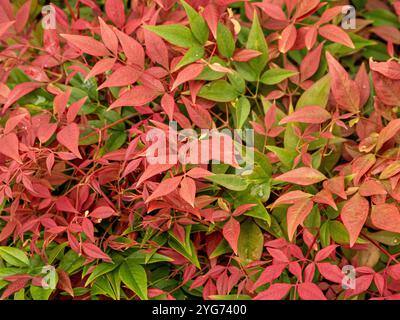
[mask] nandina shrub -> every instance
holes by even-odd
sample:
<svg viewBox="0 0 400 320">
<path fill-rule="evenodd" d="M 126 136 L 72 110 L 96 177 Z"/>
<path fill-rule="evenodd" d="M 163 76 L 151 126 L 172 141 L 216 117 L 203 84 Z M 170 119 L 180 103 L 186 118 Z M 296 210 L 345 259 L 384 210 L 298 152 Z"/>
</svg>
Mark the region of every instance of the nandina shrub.
<svg viewBox="0 0 400 320">
<path fill-rule="evenodd" d="M 400 153 L 399 145 L 400 67 L 396 52 L 400 43 L 399 1 L 352 1 L 357 13 L 356 29 L 344 30 L 340 23 L 346 2 L 307 0 L 244 1 L 216 0 L 158 0 L 54 1 L 44 18 L 40 14 L 44 1 L 1 1 L 0 6 L 0 208 L 0 289 L 2 299 L 392 299 L 400 298 L 400 211 Z M 254 168 L 237 172 L 237 162 L 213 163 L 211 156 L 201 165 L 178 160 L 150 164 L 148 154 L 158 155 L 169 147 L 190 149 L 191 143 L 208 140 L 201 136 L 171 141 L 170 134 L 183 129 L 217 129 L 253 129 L 254 141 L 245 146 L 254 153 Z M 156 129 L 168 138 L 165 147 L 148 135 Z"/>
</svg>

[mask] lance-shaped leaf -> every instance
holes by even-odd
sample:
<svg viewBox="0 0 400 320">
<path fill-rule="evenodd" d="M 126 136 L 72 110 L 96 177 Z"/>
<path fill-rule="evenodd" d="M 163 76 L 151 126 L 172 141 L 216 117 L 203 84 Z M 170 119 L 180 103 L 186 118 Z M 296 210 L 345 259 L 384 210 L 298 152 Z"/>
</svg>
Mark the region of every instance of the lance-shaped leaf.
<svg viewBox="0 0 400 320">
<path fill-rule="evenodd" d="M 157 187 L 153 193 L 146 199 L 146 203 L 147 203 L 155 199 L 169 194 L 177 189 L 181 181 L 182 177 L 183 176 L 177 176 L 179 177 L 174 177 L 163 180 Z"/>
<path fill-rule="evenodd" d="M 140 299 L 144 300 L 148 300 L 147 285 L 147 274 L 142 266 L 134 262 L 134 260 L 128 258 L 121 266 L 119 270 L 119 275 L 123 283 L 136 294 Z"/>
<path fill-rule="evenodd" d="M 333 42 L 337 43 L 342 44 L 353 49 L 355 49 L 355 47 L 349 35 L 341 28 L 335 25 L 330 24 L 326 24 L 328 25 L 323 26 L 318 29 L 320 35 L 325 38 Z"/>
<path fill-rule="evenodd" d="M 356 193 L 352 198 L 345 203 L 341 211 L 341 219 L 349 234 L 350 240 L 350 246 L 352 247 L 355 243 L 368 216 L 369 210 L 369 204 L 368 200 Z"/>
<path fill-rule="evenodd" d="M 297 71 L 289 70 L 278 68 L 274 68 L 268 70 L 261 76 L 260 81 L 265 84 L 270 85 L 278 84 L 279 83 L 286 79 L 295 75 L 299 73 Z"/>
<path fill-rule="evenodd" d="M 0 137 L 0 153 L 16 161 L 22 165 L 22 161 L 19 154 L 19 141 L 17 135 L 13 132 L 9 133 Z"/>
<path fill-rule="evenodd" d="M 283 181 L 300 185 L 309 185 L 314 184 L 326 179 L 326 178 L 322 173 L 315 169 L 307 167 L 303 167 L 295 169 L 294 169 L 285 173 L 274 178 L 276 180 Z"/>
<path fill-rule="evenodd" d="M 297 36 L 297 31 L 294 25 L 295 24 L 289 24 L 282 32 L 281 36 L 278 42 L 278 47 L 280 52 L 285 53 L 289 51 L 293 46 L 295 43 Z"/>
<path fill-rule="evenodd" d="M 124 2 L 121 0 L 106 0 L 105 5 L 105 11 L 107 15 L 107 16 L 116 26 L 120 28 L 124 25 L 125 21 Z"/>
<path fill-rule="evenodd" d="M 168 24 L 170 25 L 146 26 L 145 25 L 145 29 L 153 32 L 172 44 L 180 47 L 189 48 L 196 45 L 200 45 L 194 37 L 190 29 L 182 25 L 178 24 Z"/>
<path fill-rule="evenodd" d="M 371 215 L 371 220 L 374 226 L 380 229 L 392 232 L 400 233 L 400 212 L 396 205 L 394 204 L 383 203 L 378 205 L 372 206 Z"/>
<path fill-rule="evenodd" d="M 312 199 L 308 198 L 296 201 L 288 210 L 287 213 L 287 227 L 288 237 L 291 242 L 293 238 L 298 226 L 302 224 L 312 210 L 313 204 Z"/>
<path fill-rule="evenodd" d="M 218 24 L 217 33 L 217 44 L 218 50 L 224 57 L 231 58 L 233 55 L 235 48 L 235 43 L 231 32 L 226 26 L 221 23 Z"/>
<path fill-rule="evenodd" d="M 288 293 L 292 286 L 291 284 L 285 283 L 274 283 L 266 290 L 258 294 L 254 299 L 257 300 L 280 300 L 284 298 Z"/>
<path fill-rule="evenodd" d="M 232 217 L 224 224 L 223 229 L 223 235 L 231 247 L 235 254 L 239 253 L 238 252 L 238 244 L 240 232 L 240 224 L 237 220 Z"/>
<path fill-rule="evenodd" d="M 196 39 L 202 44 L 204 44 L 207 42 L 209 35 L 209 31 L 206 22 L 202 16 L 187 3 L 183 0 L 181 0 L 183 6 L 189 19 L 191 30 Z"/>
<path fill-rule="evenodd" d="M 380 150 L 385 142 L 386 142 L 394 137 L 399 132 L 400 128 L 400 119 L 395 119 L 393 120 L 392 120 L 380 131 L 378 139 L 376 146 L 376 151 Z"/>
<path fill-rule="evenodd" d="M 76 156 L 81 159 L 82 159 L 81 155 L 80 154 L 78 146 L 79 146 L 79 137 L 80 133 L 78 125 L 75 123 L 70 123 L 59 131 L 57 134 L 57 138 L 58 142 L 64 146 L 69 150 Z"/>
<path fill-rule="evenodd" d="M 280 124 L 283 124 L 291 122 L 298 122 L 315 124 L 319 124 L 324 122 L 330 119 L 331 117 L 330 113 L 324 109 L 318 106 L 306 106 L 294 112 L 283 118 L 280 122 Z"/>
<path fill-rule="evenodd" d="M 89 54 L 93 56 L 106 56 L 110 54 L 110 53 L 104 45 L 100 42 L 91 37 L 87 36 L 76 35 L 66 34 L 60 34 L 60 36 L 66 39 L 66 40 L 85 53 Z"/>
<path fill-rule="evenodd" d="M 262 72 L 268 60 L 268 48 L 262 28 L 261 28 L 258 16 L 256 10 L 254 10 L 253 20 L 246 45 L 246 48 L 249 49 L 256 50 L 262 54 L 248 62 L 250 66 L 256 73 L 258 76 Z"/>
</svg>

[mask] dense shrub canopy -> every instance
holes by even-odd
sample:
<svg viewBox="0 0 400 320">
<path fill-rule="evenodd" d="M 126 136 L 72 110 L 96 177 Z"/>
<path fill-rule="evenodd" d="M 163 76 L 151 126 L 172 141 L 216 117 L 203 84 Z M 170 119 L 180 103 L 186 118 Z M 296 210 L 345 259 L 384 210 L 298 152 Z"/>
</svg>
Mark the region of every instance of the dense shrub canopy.
<svg viewBox="0 0 400 320">
<path fill-rule="evenodd" d="M 238 1 L 230 0 L 99 0 L 54 1 L 48 8 L 42 0 L 0 1 L 0 295 L 4 299 L 400 299 L 400 208 L 400 150 L 399 146 L 400 66 L 398 59 L 400 1 L 362 0 L 347 1 L 291 0 Z M 192 144 L 212 140 L 201 135 L 173 141 L 171 137 L 182 129 L 205 130 L 254 129 L 254 139 L 243 143 L 254 155 L 254 168 L 239 171 L 237 162 L 231 159 L 218 164 L 209 156 L 204 163 L 186 163 L 182 160 L 150 163 L 147 155 L 172 149 L 187 150 Z M 346 29 L 341 21 L 349 3 L 355 7 L 355 28 Z M 167 137 L 163 151 L 159 140 L 148 137 L 156 129 Z"/>
</svg>

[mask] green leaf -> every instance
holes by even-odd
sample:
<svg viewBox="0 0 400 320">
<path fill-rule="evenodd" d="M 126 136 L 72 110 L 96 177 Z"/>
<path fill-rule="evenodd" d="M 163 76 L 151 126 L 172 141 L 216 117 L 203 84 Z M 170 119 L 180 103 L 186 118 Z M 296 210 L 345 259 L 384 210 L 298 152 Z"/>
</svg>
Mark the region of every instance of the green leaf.
<svg viewBox="0 0 400 320">
<path fill-rule="evenodd" d="M 143 28 L 153 32 L 172 44 L 180 47 L 189 48 L 200 44 L 198 42 L 194 37 L 190 29 L 182 25 L 178 24 L 169 24 L 171 25 L 166 25 L 152 26 L 148 25 Z"/>
<path fill-rule="evenodd" d="M 329 228 L 330 234 L 332 238 L 336 243 L 344 245 L 349 243 L 349 235 L 347 230 L 343 224 L 341 222 L 337 221 L 330 221 L 329 224 Z M 358 244 L 367 243 L 367 241 L 360 238 L 358 238 L 356 242 Z"/>
<path fill-rule="evenodd" d="M 60 263 L 59 267 L 69 274 L 73 274 L 76 271 L 83 266 L 85 259 L 84 257 L 80 256 L 75 252 L 73 250 L 69 250 L 63 257 Z"/>
<path fill-rule="evenodd" d="M 302 94 L 298 101 L 296 105 L 296 110 L 297 110 L 305 106 L 316 105 L 325 108 L 327 104 L 329 96 L 330 90 L 330 77 L 331 76 L 327 75 L 317 81 Z"/>
<path fill-rule="evenodd" d="M 118 267 L 118 264 L 105 263 L 102 263 L 98 264 L 90 275 L 85 284 L 85 286 L 87 286 L 96 279 L 102 275 L 106 274 L 110 272 L 111 272 Z"/>
<path fill-rule="evenodd" d="M 112 130 L 112 132 L 110 136 L 107 140 L 105 146 L 105 150 L 108 152 L 114 151 L 118 149 L 124 144 L 128 137 L 126 133 L 122 131 L 118 131 Z"/>
<path fill-rule="evenodd" d="M 30 265 L 29 260 L 26 254 L 21 250 L 16 248 L 4 246 L 0 246 L 0 257 L 4 259 L 5 261 L 11 265 L 21 267 L 25 267 Z"/>
<path fill-rule="evenodd" d="M 203 58 L 204 54 L 205 51 L 203 47 L 199 46 L 193 46 L 187 51 L 183 57 L 176 66 L 175 65 L 174 71 L 176 71 L 183 67 L 196 61 Z"/>
<path fill-rule="evenodd" d="M 216 174 L 214 175 L 205 177 L 206 179 L 211 181 L 224 187 L 230 190 L 238 191 L 242 191 L 246 189 L 248 185 L 248 184 L 245 179 L 237 175 L 231 174 Z"/>
<path fill-rule="evenodd" d="M 218 102 L 229 102 L 234 100 L 238 96 L 238 92 L 234 88 L 234 87 L 225 80 L 218 80 L 207 84 L 202 87 L 198 95 L 199 97 Z"/>
<path fill-rule="evenodd" d="M 238 244 L 238 253 L 239 257 L 246 261 L 253 260 L 260 260 L 263 250 L 264 241 L 264 237 L 259 227 L 252 220 L 248 220 L 241 224 L 240 230 L 240 234 Z"/>
<path fill-rule="evenodd" d="M 267 70 L 261 77 L 260 81 L 265 84 L 270 85 L 278 84 L 279 83 L 288 78 L 297 74 L 298 74 L 298 72 L 290 70 L 278 68 L 274 68 L 274 69 Z"/>
<path fill-rule="evenodd" d="M 246 46 L 247 49 L 252 49 L 261 52 L 261 55 L 255 58 L 248 62 L 251 67 L 256 73 L 258 75 L 260 75 L 267 63 L 268 59 L 268 47 L 265 38 L 264 34 L 260 25 L 257 13 L 254 10 L 253 22 L 249 34 Z"/>
<path fill-rule="evenodd" d="M 242 128 L 249 115 L 251 107 L 249 100 L 245 97 L 240 97 L 235 104 L 235 121 L 237 129 L 238 129 Z"/>
<path fill-rule="evenodd" d="M 217 44 L 218 50 L 222 56 L 223 56 L 227 58 L 231 58 L 233 55 L 235 48 L 235 42 L 233 36 L 231 32 L 226 26 L 221 23 L 218 23 L 217 32 Z"/>
<path fill-rule="evenodd" d="M 241 94 L 245 94 L 246 88 L 246 83 L 242 76 L 237 72 L 235 71 L 232 72 L 227 74 L 230 83 L 231 83 L 237 92 Z"/>
<path fill-rule="evenodd" d="M 103 275 L 96 279 L 94 283 L 92 288 L 91 293 L 92 296 L 101 295 L 105 295 L 117 301 L 117 297 L 114 291 L 110 282 L 110 279 L 105 275 Z"/>
<path fill-rule="evenodd" d="M 249 300 L 253 299 L 249 296 L 247 295 L 241 295 L 231 294 L 229 295 L 211 295 L 209 296 L 211 300 Z"/>
<path fill-rule="evenodd" d="M 30 292 L 33 300 L 48 300 L 50 296 L 53 291 L 52 289 L 47 289 L 40 287 L 32 285 L 30 287 Z"/>
<path fill-rule="evenodd" d="M 234 203 L 235 207 L 237 207 L 244 204 L 255 204 L 255 206 L 251 208 L 243 214 L 246 216 L 252 217 L 260 220 L 264 222 L 268 225 L 271 225 L 271 217 L 267 210 L 265 206 L 261 201 L 261 200 L 256 198 L 250 194 L 246 191 L 242 191 L 244 192 L 239 192 L 235 194 L 235 198 Z"/>
<path fill-rule="evenodd" d="M 121 266 L 119 270 L 119 274 L 122 281 L 125 285 L 139 296 L 143 300 L 148 300 L 147 291 L 147 276 L 145 270 L 141 265 L 137 264 L 131 260 L 126 260 Z"/>
<path fill-rule="evenodd" d="M 288 168 L 292 168 L 294 159 L 297 155 L 297 153 L 294 149 L 290 149 L 282 148 L 274 146 L 266 146 L 266 148 L 276 154 L 276 155 L 282 163 L 282 164 Z"/>
<path fill-rule="evenodd" d="M 209 30 L 205 20 L 204 19 L 200 14 L 187 3 L 183 0 L 181 0 L 183 6 L 189 19 L 189 21 L 191 28 L 193 34 L 200 43 L 200 44 L 204 44 L 207 42 L 209 35 Z"/>
</svg>

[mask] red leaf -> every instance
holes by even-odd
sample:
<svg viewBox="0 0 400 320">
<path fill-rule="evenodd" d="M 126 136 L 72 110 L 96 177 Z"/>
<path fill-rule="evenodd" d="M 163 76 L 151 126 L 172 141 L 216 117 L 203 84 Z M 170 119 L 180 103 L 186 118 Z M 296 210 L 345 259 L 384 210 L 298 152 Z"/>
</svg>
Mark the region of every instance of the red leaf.
<svg viewBox="0 0 400 320">
<path fill-rule="evenodd" d="M 355 78 L 355 82 L 359 89 L 360 95 L 360 106 L 364 106 L 365 104 L 368 100 L 370 96 L 370 81 L 366 70 L 364 62 L 360 67 L 357 73 Z"/>
<path fill-rule="evenodd" d="M 165 196 L 169 194 L 177 189 L 182 178 L 182 176 L 177 176 L 179 177 L 174 177 L 163 180 L 157 187 L 153 193 L 147 198 L 145 202 L 147 203 L 157 198 Z"/>
<path fill-rule="evenodd" d="M 317 39 L 318 31 L 317 27 L 315 26 L 310 26 L 306 34 L 304 39 L 307 49 L 309 50 L 313 47 Z"/>
<path fill-rule="evenodd" d="M 335 252 L 338 245 L 334 244 L 326 247 L 317 252 L 317 253 L 314 260 L 317 262 L 324 260 L 330 256 L 333 252 Z"/>
<path fill-rule="evenodd" d="M 121 0 L 106 0 L 105 5 L 105 9 L 107 16 L 114 24 L 120 28 L 124 25 L 125 21 L 124 2 Z"/>
<path fill-rule="evenodd" d="M 313 196 L 312 200 L 317 203 L 327 204 L 336 210 L 337 210 L 337 207 L 335 202 L 332 196 L 331 192 L 326 189 L 322 189 L 322 190 Z"/>
<path fill-rule="evenodd" d="M 58 278 L 57 287 L 58 288 L 66 292 L 73 297 L 74 296 L 74 292 L 72 286 L 71 281 L 68 275 L 65 271 L 61 269 L 57 269 Z"/>
<path fill-rule="evenodd" d="M 50 139 L 51 137 L 55 132 L 57 128 L 57 124 L 55 123 L 50 123 L 46 124 L 43 124 L 37 128 L 37 136 L 41 143 L 44 143 Z"/>
<path fill-rule="evenodd" d="M 345 275 L 337 265 L 330 263 L 327 262 L 323 263 L 317 263 L 317 266 L 319 271 L 324 278 L 332 282 L 336 283 L 341 284 L 343 279 Z"/>
<path fill-rule="evenodd" d="M 22 32 L 28 20 L 31 6 L 31 0 L 29 0 L 25 2 L 18 10 L 15 17 L 15 28 L 18 33 Z"/>
<path fill-rule="evenodd" d="M 134 39 L 128 35 L 122 32 L 117 29 L 114 29 L 121 44 L 124 53 L 125 53 L 127 60 L 128 64 L 136 65 L 138 67 L 143 70 L 144 68 L 145 53 L 143 47 Z"/>
<path fill-rule="evenodd" d="M 334 97 L 338 105 L 343 109 L 356 114 L 359 110 L 360 104 L 360 95 L 359 90 L 357 86 L 354 81 L 352 81 L 345 70 L 333 56 L 328 52 L 326 52 L 326 57 L 328 61 L 329 72 L 331 76 L 331 90 Z"/>
<path fill-rule="evenodd" d="M 386 142 L 395 136 L 399 132 L 400 128 L 400 119 L 395 119 L 391 121 L 380 131 L 378 139 L 376 146 L 376 151 L 378 151 L 383 145 Z"/>
<path fill-rule="evenodd" d="M 267 15 L 276 20 L 285 21 L 287 20 L 286 15 L 280 6 L 277 5 L 272 3 L 268 3 L 264 1 L 264 2 L 253 4 L 255 5 L 263 10 Z"/>
<path fill-rule="evenodd" d="M 173 164 L 150 164 L 143 173 L 139 180 L 138 181 L 136 186 L 138 186 L 143 182 L 156 175 L 166 171 L 173 167 Z"/>
<path fill-rule="evenodd" d="M 17 84 L 11 91 L 9 94 L 7 99 L 3 107 L 3 113 L 14 103 L 16 102 L 22 97 L 41 86 L 41 84 L 39 83 L 29 82 L 25 82 L 23 83 Z"/>
<path fill-rule="evenodd" d="M 22 278 L 15 281 L 8 285 L 7 287 L 2 294 L 2 295 L 0 298 L 0 300 L 3 300 L 25 287 L 25 286 L 30 279 L 29 277 L 25 278 Z"/>
<path fill-rule="evenodd" d="M 313 203 L 311 199 L 307 198 L 307 199 L 296 201 L 292 206 L 288 208 L 287 215 L 287 225 L 288 237 L 291 242 L 293 238 L 295 233 L 298 226 L 303 223 L 306 218 L 311 211 L 313 206 Z"/>
<path fill-rule="evenodd" d="M 10 133 L 0 137 L 0 144 L 1 148 L 0 149 L 0 153 L 1 153 L 10 158 L 16 161 L 22 165 L 22 161 L 19 154 L 19 141 L 17 135 L 14 133 Z"/>
<path fill-rule="evenodd" d="M 180 185 L 181 187 L 179 191 L 180 196 L 193 207 L 194 207 L 194 203 L 196 194 L 196 186 L 195 182 L 192 178 L 188 177 L 184 177 L 182 180 Z"/>
<path fill-rule="evenodd" d="M 279 124 L 284 124 L 292 122 L 299 122 L 306 123 L 319 124 L 324 122 L 330 119 L 331 117 L 330 113 L 323 108 L 319 106 L 305 106 L 295 111 L 282 119 Z"/>
<path fill-rule="evenodd" d="M 371 215 L 371 220 L 373 225 L 378 228 L 384 230 L 393 232 L 400 233 L 400 214 L 399 210 L 395 204 L 383 203 L 385 204 L 380 204 L 372 206 Z"/>
<path fill-rule="evenodd" d="M 108 218 L 115 214 L 115 212 L 111 207 L 107 206 L 102 206 L 95 208 L 89 215 L 90 217 L 99 219 L 103 219 Z"/>
<path fill-rule="evenodd" d="M 243 204 L 236 208 L 232 214 L 232 216 L 239 216 L 248 211 L 252 208 L 256 206 L 256 204 Z"/>
<path fill-rule="evenodd" d="M 336 25 L 328 24 L 319 28 L 319 34 L 323 37 L 333 42 L 345 45 L 346 46 L 354 49 L 355 47 L 351 39 L 347 33 L 342 29 Z"/>
<path fill-rule="evenodd" d="M 318 47 L 311 51 L 306 55 L 302 61 L 300 66 L 301 80 L 302 82 L 306 80 L 312 76 L 318 70 L 320 63 L 321 54 L 323 46 L 323 42 L 322 43 L 318 45 Z"/>
<path fill-rule="evenodd" d="M 232 59 L 235 61 L 242 62 L 246 62 L 255 58 L 261 55 L 261 52 L 255 50 L 249 49 L 239 49 L 235 51 L 235 52 Z"/>
<path fill-rule="evenodd" d="M 339 176 L 332 178 L 324 182 L 323 186 L 327 189 L 332 193 L 337 195 L 343 199 L 347 199 L 347 196 L 345 190 L 344 176 Z"/>
<path fill-rule="evenodd" d="M 297 35 L 297 31 L 294 25 L 293 24 L 289 24 L 282 32 L 281 37 L 278 42 L 278 47 L 280 52 L 285 53 L 289 51 L 293 46 L 295 43 Z"/>
<path fill-rule="evenodd" d="M 357 158 L 353 161 L 352 166 L 352 171 L 357 174 L 356 175 L 353 180 L 355 185 L 359 185 L 358 184 L 360 180 L 376 162 L 376 158 L 374 154 L 367 154 L 365 155 Z"/>
<path fill-rule="evenodd" d="M 75 35 L 67 34 L 60 34 L 60 36 L 66 39 L 66 40 L 85 53 L 89 54 L 93 56 L 105 56 L 109 55 L 109 52 L 105 46 L 100 42 L 88 36 Z"/>
<path fill-rule="evenodd" d="M 82 230 L 90 241 L 94 242 L 95 241 L 94 232 L 94 228 L 93 224 L 88 218 L 84 218 L 82 221 Z"/>
<path fill-rule="evenodd" d="M 357 192 L 352 198 L 345 203 L 341 211 L 341 218 L 345 227 L 349 233 L 350 239 L 350 248 L 354 245 L 358 237 L 361 230 L 365 223 L 368 216 L 369 210 L 369 202 L 365 198 L 360 196 Z"/>
<path fill-rule="evenodd" d="M 86 74 L 85 80 L 89 80 L 88 79 L 104 72 L 112 69 L 115 63 L 115 58 L 104 58 L 106 59 L 99 60 L 93 67 L 87 75 Z"/>
<path fill-rule="evenodd" d="M 69 123 L 74 121 L 76 117 L 82 106 L 83 106 L 87 99 L 87 97 L 83 97 L 83 98 L 71 104 L 68 109 L 67 114 L 67 122 Z"/>
<path fill-rule="evenodd" d="M 378 195 L 383 195 L 387 194 L 387 192 L 381 182 L 377 181 L 373 179 L 369 179 L 369 180 L 364 181 L 360 187 L 359 190 L 360 195 L 365 197 L 369 196 Z"/>
<path fill-rule="evenodd" d="M 158 63 L 167 69 L 169 68 L 169 64 L 168 49 L 163 40 L 152 32 L 149 31 L 143 28 L 145 44 L 146 48 L 146 52 L 150 59 L 154 62 Z"/>
<path fill-rule="evenodd" d="M 173 96 L 167 93 L 165 94 L 164 94 L 161 100 L 161 106 L 171 121 L 172 119 L 173 121 L 173 115 L 175 107 L 175 101 Z"/>
<path fill-rule="evenodd" d="M 311 282 L 304 282 L 306 283 L 302 283 L 297 286 L 298 293 L 301 299 L 306 300 L 327 300 L 322 291 L 317 285 Z"/>
<path fill-rule="evenodd" d="M 275 180 L 278 180 L 287 182 L 307 186 L 305 185 L 309 185 L 317 183 L 327 178 L 322 174 L 322 173 L 315 169 L 307 167 L 302 167 L 287 172 L 275 178 Z"/>
<path fill-rule="evenodd" d="M 0 24 L 0 39 L 8 30 L 15 22 L 15 20 L 11 21 L 9 21 L 1 23 Z"/>
<path fill-rule="evenodd" d="M 205 169 L 204 169 L 197 167 L 192 169 L 186 174 L 189 176 L 195 179 L 202 178 L 213 175 L 213 173 Z"/>
<path fill-rule="evenodd" d="M 55 204 L 56 204 L 56 206 L 57 210 L 65 212 L 78 213 L 78 212 L 72 204 L 70 199 L 69 198 L 65 196 L 62 196 L 58 198 Z"/>
<path fill-rule="evenodd" d="M 101 249 L 97 247 L 97 246 L 93 244 L 88 242 L 84 242 L 83 244 L 82 242 L 82 248 L 84 252 L 88 257 L 96 259 L 101 259 L 107 262 L 112 262 L 112 260 L 108 255 L 101 251 Z"/>
<path fill-rule="evenodd" d="M 78 125 L 75 123 L 70 123 L 62 129 L 57 134 L 57 138 L 58 142 L 64 146 L 69 150 L 77 157 L 81 159 L 82 159 L 81 155 L 80 154 L 78 146 L 79 144 L 79 137 L 80 133 Z"/>
<path fill-rule="evenodd" d="M 296 191 L 291 191 L 287 193 L 282 195 L 273 203 L 272 207 L 274 207 L 278 206 L 282 204 L 292 204 L 300 200 L 301 200 L 313 197 L 312 196 L 312 195 L 299 190 L 294 190 Z"/>
<path fill-rule="evenodd" d="M 140 77 L 142 73 L 141 71 L 131 66 L 122 66 L 113 72 L 109 78 L 97 88 L 100 90 L 107 87 L 117 87 L 126 86 L 135 83 Z"/>
<path fill-rule="evenodd" d="M 257 280 L 254 284 L 252 288 L 252 290 L 254 290 L 263 285 L 267 283 L 271 282 L 279 277 L 285 269 L 287 264 L 285 263 L 277 263 L 269 266 L 265 268 Z"/>
<path fill-rule="evenodd" d="M 375 89 L 376 95 L 379 99 L 381 101 L 385 104 L 391 106 L 396 106 L 400 104 L 400 80 L 393 80 L 384 76 L 378 72 L 372 71 L 372 76 Z"/>
<path fill-rule="evenodd" d="M 292 286 L 291 284 L 283 283 L 274 283 L 266 290 L 258 294 L 254 299 L 255 300 L 280 300 L 284 298 L 287 294 L 291 288 Z"/>
<path fill-rule="evenodd" d="M 160 95 L 159 92 L 142 85 L 139 85 L 126 92 L 113 103 L 110 105 L 109 110 L 117 107 L 124 106 L 138 106 L 136 107 L 142 106 L 152 101 Z"/>
<path fill-rule="evenodd" d="M 118 52 L 118 39 L 114 32 L 113 31 L 110 26 L 107 25 L 101 17 L 99 17 L 100 28 L 102 40 L 106 47 L 116 56 Z"/>
<path fill-rule="evenodd" d="M 392 61 L 382 62 L 374 62 L 371 58 L 369 63 L 371 70 L 378 72 L 386 77 L 387 77 L 394 80 L 400 80 L 400 64 L 397 62 L 390 60 Z"/>
<path fill-rule="evenodd" d="M 180 85 L 188 81 L 195 79 L 202 72 L 204 68 L 204 64 L 199 64 L 195 63 L 190 65 L 186 67 L 181 71 L 180 71 L 175 80 L 172 86 L 171 90 L 173 90 L 176 88 Z"/>
<path fill-rule="evenodd" d="M 202 129 L 211 129 L 213 125 L 213 121 L 211 116 L 207 110 L 196 104 L 194 104 L 188 99 L 182 96 L 181 98 L 184 103 L 185 106 L 190 118 L 194 124 Z"/>
<path fill-rule="evenodd" d="M 236 255 L 237 253 L 238 247 L 238 243 L 240 232 L 240 224 L 237 220 L 232 217 L 224 224 L 223 229 L 223 235 L 233 250 Z"/>
<path fill-rule="evenodd" d="M 216 39 L 218 22 L 220 16 L 218 8 L 214 3 L 210 3 L 206 5 L 204 9 L 203 16 L 212 33 L 214 38 Z"/>
</svg>

